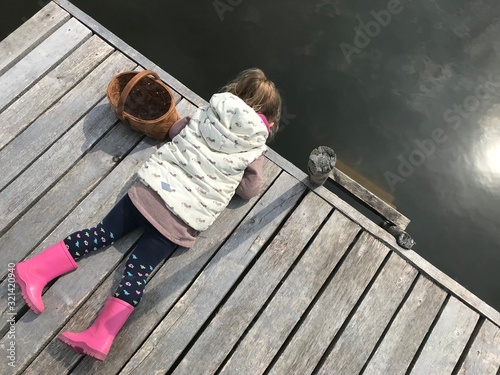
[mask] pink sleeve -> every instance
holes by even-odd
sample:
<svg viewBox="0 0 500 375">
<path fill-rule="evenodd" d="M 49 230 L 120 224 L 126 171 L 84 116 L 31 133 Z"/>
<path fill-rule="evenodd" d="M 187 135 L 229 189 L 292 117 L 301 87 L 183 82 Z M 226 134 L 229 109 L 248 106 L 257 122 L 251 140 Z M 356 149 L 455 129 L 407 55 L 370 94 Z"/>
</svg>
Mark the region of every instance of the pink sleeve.
<svg viewBox="0 0 500 375">
<path fill-rule="evenodd" d="M 183 128 L 188 124 L 191 118 L 192 117 L 187 116 L 187 117 L 182 118 L 172 125 L 172 126 L 169 131 L 169 135 L 170 139 L 172 139 L 177 135 L 178 135 Z"/>
<path fill-rule="evenodd" d="M 245 169 L 244 175 L 239 185 L 236 190 L 237 195 L 244 199 L 249 199 L 259 194 L 260 190 L 262 186 L 262 171 L 264 160 L 264 156 L 260 156 Z"/>
</svg>

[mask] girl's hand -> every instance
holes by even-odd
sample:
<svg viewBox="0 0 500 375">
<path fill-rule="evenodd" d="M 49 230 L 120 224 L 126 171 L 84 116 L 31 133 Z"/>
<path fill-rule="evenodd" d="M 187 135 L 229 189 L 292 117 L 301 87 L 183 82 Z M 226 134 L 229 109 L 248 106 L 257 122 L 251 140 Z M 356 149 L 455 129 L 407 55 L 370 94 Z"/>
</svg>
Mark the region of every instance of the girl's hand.
<svg viewBox="0 0 500 375">
<path fill-rule="evenodd" d="M 177 135 L 178 135 L 183 128 L 188 124 L 191 118 L 190 116 L 185 116 L 187 117 L 182 118 L 172 125 L 172 126 L 169 131 L 169 135 L 170 139 L 172 139 Z"/>
<path fill-rule="evenodd" d="M 175 123 L 174 125 L 177 124 L 182 127 L 186 126 L 189 122 L 191 118 L 190 116 L 185 116 L 187 117 L 182 118 Z"/>
</svg>

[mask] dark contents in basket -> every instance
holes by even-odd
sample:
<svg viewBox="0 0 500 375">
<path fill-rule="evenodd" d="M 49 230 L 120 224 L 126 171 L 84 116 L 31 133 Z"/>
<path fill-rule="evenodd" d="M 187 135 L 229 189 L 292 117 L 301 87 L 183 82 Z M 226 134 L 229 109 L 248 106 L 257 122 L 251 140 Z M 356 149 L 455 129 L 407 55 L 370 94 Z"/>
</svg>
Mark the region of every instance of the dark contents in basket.
<svg viewBox="0 0 500 375">
<path fill-rule="evenodd" d="M 126 101 L 124 110 L 131 115 L 144 120 L 155 120 L 168 112 L 171 104 L 171 99 L 168 93 L 152 80 L 146 77 L 134 87 Z"/>
</svg>

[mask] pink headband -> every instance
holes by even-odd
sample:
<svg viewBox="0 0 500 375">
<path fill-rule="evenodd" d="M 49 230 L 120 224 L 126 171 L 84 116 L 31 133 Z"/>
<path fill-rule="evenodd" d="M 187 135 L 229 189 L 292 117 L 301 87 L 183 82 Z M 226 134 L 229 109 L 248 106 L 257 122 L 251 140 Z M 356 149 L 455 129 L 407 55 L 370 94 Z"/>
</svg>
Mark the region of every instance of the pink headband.
<svg viewBox="0 0 500 375">
<path fill-rule="evenodd" d="M 258 113 L 259 116 L 262 120 L 266 126 L 268 131 L 269 133 L 270 131 L 270 126 L 266 117 L 266 116 L 260 113 Z"/>
</svg>

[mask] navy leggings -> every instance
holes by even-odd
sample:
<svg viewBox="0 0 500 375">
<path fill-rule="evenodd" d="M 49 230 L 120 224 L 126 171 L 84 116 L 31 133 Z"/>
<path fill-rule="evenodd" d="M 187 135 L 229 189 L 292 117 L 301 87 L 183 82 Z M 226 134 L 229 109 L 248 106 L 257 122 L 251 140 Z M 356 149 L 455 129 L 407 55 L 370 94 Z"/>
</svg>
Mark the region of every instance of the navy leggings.
<svg viewBox="0 0 500 375">
<path fill-rule="evenodd" d="M 64 242 L 72 257 L 76 260 L 94 251 L 112 244 L 117 240 L 141 226 L 144 231 L 127 261 L 121 281 L 114 296 L 126 302 L 135 307 L 141 300 L 148 277 L 155 267 L 163 260 L 169 257 L 175 249 L 177 245 L 165 237 L 144 218 L 131 201 L 128 195 L 125 195 L 99 224 L 94 227 L 75 232 L 66 238 Z"/>
</svg>

